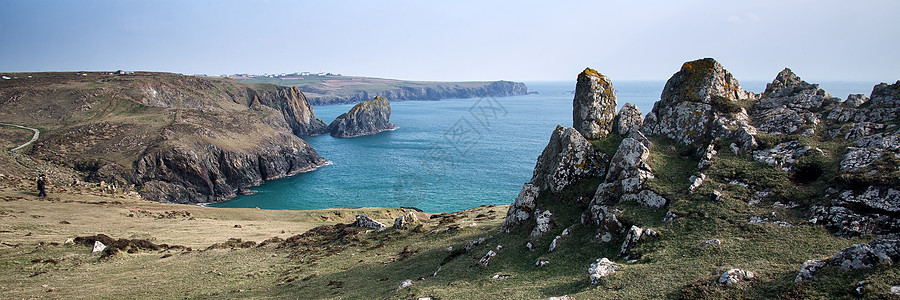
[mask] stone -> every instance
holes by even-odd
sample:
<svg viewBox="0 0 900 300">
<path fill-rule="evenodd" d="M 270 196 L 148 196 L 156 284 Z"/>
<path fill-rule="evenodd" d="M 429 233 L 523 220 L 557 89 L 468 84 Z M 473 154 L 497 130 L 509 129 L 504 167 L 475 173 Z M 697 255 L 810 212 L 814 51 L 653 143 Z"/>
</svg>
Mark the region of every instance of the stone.
<svg viewBox="0 0 900 300">
<path fill-rule="evenodd" d="M 526 245 L 525 244 L 527 250 L 532 251 L 533 249 L 533 244 L 531 242 L 527 242 Z"/>
<path fill-rule="evenodd" d="M 553 214 L 548 210 L 542 212 L 536 211 L 535 219 L 537 224 L 529 235 L 533 237 L 540 236 L 549 230 L 550 222 L 550 218 Z"/>
<path fill-rule="evenodd" d="M 900 191 L 891 188 L 878 186 L 869 186 L 865 192 L 858 194 L 851 190 L 844 191 L 838 195 L 838 201 L 842 204 L 860 204 L 870 208 L 890 212 L 900 212 Z"/>
<path fill-rule="evenodd" d="M 548 252 L 548 253 L 552 253 L 556 248 L 560 239 L 561 239 L 561 236 L 556 236 L 552 241 L 549 247 Z"/>
<path fill-rule="evenodd" d="M 600 139 L 612 132 L 615 115 L 615 110 L 617 106 L 615 90 L 610 82 L 609 78 L 590 68 L 587 68 L 578 75 L 573 104 L 573 127 L 585 137 L 589 139 Z"/>
<path fill-rule="evenodd" d="M 490 260 L 498 254 L 494 250 L 489 250 L 483 257 L 476 262 L 476 265 L 481 266 L 486 266 L 488 265 Z"/>
<path fill-rule="evenodd" d="M 531 217 L 531 212 L 535 211 L 535 201 L 539 194 L 539 188 L 531 183 L 525 183 L 522 189 L 514 202 L 508 210 L 506 217 L 501 225 L 501 232 L 509 233 L 512 227 L 523 223 Z"/>
<path fill-rule="evenodd" d="M 894 263 L 900 260 L 900 240 L 890 240 L 884 239 L 882 240 L 874 240 L 865 244 L 859 244 L 853 245 L 840 251 L 833 256 L 830 264 L 841 267 L 845 269 L 852 269 L 869 268 L 880 263 Z"/>
<path fill-rule="evenodd" d="M 413 285 L 413 281 L 409 279 L 407 279 L 400 283 L 400 284 L 397 289 L 399 290 L 402 289 L 410 287 Z"/>
<path fill-rule="evenodd" d="M 387 227 L 384 224 L 374 220 L 362 214 L 357 214 L 355 222 L 351 223 L 350 226 L 355 227 L 360 227 L 378 229 L 383 229 Z"/>
<path fill-rule="evenodd" d="M 681 69 L 668 80 L 663 90 L 660 101 L 656 102 L 653 108 L 643 123 L 642 130 L 645 134 L 666 136 L 680 144 L 694 146 L 698 146 L 710 136 L 724 138 L 738 137 L 740 131 L 755 134 L 755 130 L 748 122 L 749 120 L 739 102 L 755 98 L 754 94 L 744 91 L 737 80 L 720 64 L 711 57 L 684 63 Z M 751 143 L 746 137 L 746 145 Z"/>
<path fill-rule="evenodd" d="M 535 266 L 540 267 L 544 266 L 550 263 L 549 261 L 545 260 L 540 260 L 540 259 L 536 261 Z"/>
<path fill-rule="evenodd" d="M 728 286 L 744 281 L 753 279 L 755 277 L 753 273 L 749 271 L 745 271 L 740 269 L 730 269 L 722 274 L 718 279 L 718 283 Z"/>
<path fill-rule="evenodd" d="M 507 216 L 500 228 L 502 232 L 509 232 L 514 227 L 524 223 L 532 218 L 538 210 L 535 201 L 542 191 L 558 193 L 582 179 L 592 177 L 599 177 L 605 174 L 609 159 L 607 155 L 594 149 L 593 145 L 588 141 L 575 129 L 557 126 L 552 135 L 549 142 L 537 160 L 531 181 L 525 184 L 514 202 L 507 211 Z"/>
<path fill-rule="evenodd" d="M 862 94 L 850 94 L 847 98 L 843 103 L 844 106 L 852 108 L 857 108 L 862 105 L 869 101 L 868 97 Z"/>
<path fill-rule="evenodd" d="M 789 171 L 795 162 L 809 151 L 811 147 L 804 145 L 798 141 L 790 141 L 788 142 L 781 143 L 770 149 L 758 150 L 753 152 L 753 159 L 769 166 L 780 168 L 786 171 Z"/>
<path fill-rule="evenodd" d="M 665 198 L 650 190 L 643 190 L 636 194 L 628 194 L 624 195 L 620 198 L 620 202 L 624 202 L 631 201 L 636 202 L 646 207 L 659 208 L 663 207 L 668 202 Z"/>
<path fill-rule="evenodd" d="M 617 115 L 614 128 L 616 133 L 624 136 L 633 131 L 639 131 L 643 123 L 642 115 L 640 109 L 636 106 L 630 103 L 625 103 Z"/>
<path fill-rule="evenodd" d="M 893 295 L 900 295 L 900 285 L 895 285 L 890 288 L 889 293 Z"/>
<path fill-rule="evenodd" d="M 899 80 L 893 84 L 881 83 L 874 87 L 869 101 L 871 106 L 882 107 L 896 107 L 900 106 L 900 80 Z"/>
<path fill-rule="evenodd" d="M 706 175 L 700 172 L 699 176 L 695 175 L 693 175 L 689 178 L 689 182 L 691 182 L 691 184 L 689 188 L 689 191 L 691 194 L 695 192 L 702 184 L 705 180 L 706 179 Z"/>
<path fill-rule="evenodd" d="M 102 252 L 107 249 L 107 246 L 103 244 L 103 243 L 99 241 L 95 241 L 93 246 L 92 253 Z"/>
<path fill-rule="evenodd" d="M 482 237 L 466 243 L 464 246 L 465 251 L 467 252 L 469 251 L 476 246 L 484 243 L 487 240 L 483 237 Z"/>
<path fill-rule="evenodd" d="M 645 230 L 633 224 L 627 232 L 625 239 L 621 247 L 619 255 L 621 256 L 625 256 L 629 254 L 631 249 L 640 241 L 644 238 L 644 234 Z"/>
<path fill-rule="evenodd" d="M 815 272 L 820 269 L 826 266 L 826 262 L 818 260 L 806 260 L 802 265 L 794 281 L 796 283 L 807 281 L 813 279 Z"/>
<path fill-rule="evenodd" d="M 567 296 L 569 295 L 563 295 L 565 296 L 555 297 L 550 297 L 546 300 L 574 300 L 574 298 L 572 297 Z"/>
<path fill-rule="evenodd" d="M 589 177 L 598 177 L 606 173 L 605 165 L 608 160 L 602 152 L 596 151 L 591 143 L 580 133 L 573 128 L 558 126 L 552 135 L 548 144 L 538 159 L 530 182 L 541 190 L 549 189 L 552 193 L 557 193 L 581 179 Z"/>
<path fill-rule="evenodd" d="M 713 239 L 705 241 L 702 243 L 700 245 L 701 248 L 708 248 L 708 247 L 721 245 L 721 240 L 717 239 Z"/>
<path fill-rule="evenodd" d="M 674 212 L 670 211 L 668 211 L 664 217 L 663 220 L 663 222 L 667 223 L 671 223 L 677 220 L 678 216 Z"/>
<path fill-rule="evenodd" d="M 327 129 L 332 136 L 346 138 L 373 134 L 384 131 L 396 129 L 398 127 L 390 122 L 391 108 L 390 103 L 386 97 L 376 96 L 374 99 L 356 104 L 350 111 L 339 116 L 330 124 Z"/>
<path fill-rule="evenodd" d="M 412 227 L 410 226 L 419 222 L 418 218 L 414 212 L 408 212 L 396 218 L 393 224 L 392 228 L 397 229 L 408 229 Z"/>
<path fill-rule="evenodd" d="M 763 96 L 754 104 L 754 119 L 757 129 L 772 134 L 791 134 L 803 129 L 805 133 L 812 133 L 815 127 L 819 122 L 819 117 L 813 112 L 836 101 L 830 94 L 823 90 L 816 84 L 811 84 L 803 81 L 789 69 L 785 68 L 776 77 L 773 82 L 768 84 Z"/>
<path fill-rule="evenodd" d="M 643 184 L 648 180 L 654 178 L 651 168 L 646 162 L 649 157 L 650 153 L 649 149 L 637 140 L 632 138 L 624 138 L 610 162 L 609 170 L 603 184 L 599 185 L 592 200 L 594 205 L 615 204 L 623 195 L 630 194 L 639 194 L 643 189 Z M 639 200 L 641 196 L 636 195 L 634 196 L 625 197 L 626 200 Z M 646 192 L 643 196 L 652 196 Z M 593 215 L 594 219 L 602 216 Z"/>
<path fill-rule="evenodd" d="M 622 268 L 621 266 L 612 262 L 607 258 L 603 258 L 601 259 L 597 259 L 590 267 L 588 271 L 589 276 L 592 285 L 598 285 L 603 277 L 609 276 L 611 274 Z"/>
</svg>

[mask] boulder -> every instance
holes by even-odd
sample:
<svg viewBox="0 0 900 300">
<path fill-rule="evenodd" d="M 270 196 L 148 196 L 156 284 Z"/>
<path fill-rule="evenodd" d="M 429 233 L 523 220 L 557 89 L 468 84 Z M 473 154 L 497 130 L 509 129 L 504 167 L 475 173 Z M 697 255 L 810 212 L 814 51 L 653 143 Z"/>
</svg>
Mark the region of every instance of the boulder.
<svg viewBox="0 0 900 300">
<path fill-rule="evenodd" d="M 601 259 L 597 259 L 590 267 L 588 271 L 589 277 L 593 286 L 599 284 L 602 278 L 608 276 L 613 273 L 622 268 L 621 266 L 612 262 L 607 258 L 603 258 Z"/>
<path fill-rule="evenodd" d="M 874 240 L 866 244 L 856 244 L 842 250 L 834 255 L 831 261 L 831 265 L 839 266 L 845 269 L 852 269 L 869 268 L 880 263 L 894 263 L 900 260 L 900 240 Z"/>
<path fill-rule="evenodd" d="M 755 277 L 753 273 L 749 271 L 745 271 L 740 269 L 730 269 L 722 274 L 718 279 L 718 283 L 728 286 L 744 281 L 753 279 Z"/>
<path fill-rule="evenodd" d="M 815 272 L 820 269 L 826 266 L 826 262 L 817 260 L 806 260 L 802 265 L 794 281 L 796 283 L 807 281 L 813 279 Z"/>
<path fill-rule="evenodd" d="M 392 228 L 397 229 L 408 229 L 414 224 L 419 222 L 418 218 L 414 212 L 408 212 L 402 215 L 395 219 Z"/>
<path fill-rule="evenodd" d="M 355 222 L 351 223 L 350 226 L 355 227 L 360 227 L 378 229 L 383 229 L 386 227 L 384 224 L 374 220 L 362 214 L 357 214 Z"/>
<path fill-rule="evenodd" d="M 548 231 L 550 226 L 550 218 L 553 214 L 548 210 L 542 212 L 538 211 L 535 212 L 535 217 L 536 225 L 529 236 L 533 236 L 531 237 L 539 236 Z"/>
<path fill-rule="evenodd" d="M 804 128 L 803 135 L 810 135 L 814 132 L 814 128 L 819 122 L 819 117 L 816 113 L 826 106 L 833 103 L 837 100 L 832 98 L 830 94 L 819 88 L 817 84 L 811 84 L 803 81 L 789 69 L 786 68 L 778 74 L 773 82 L 768 84 L 766 90 L 760 100 L 755 103 L 753 110 L 754 119 L 757 129 L 772 134 L 793 134 Z"/>
<path fill-rule="evenodd" d="M 592 200 L 592 205 L 598 206 L 611 205 L 626 201 L 635 201 L 645 206 L 659 208 L 666 204 L 667 200 L 653 191 L 645 189 L 644 185 L 647 180 L 655 178 L 647 161 L 649 159 L 650 151 L 645 144 L 641 143 L 638 139 L 627 137 L 622 142 L 611 160 L 605 181 L 599 185 Z M 598 220 L 604 220 L 604 216 L 598 215 L 593 210 L 590 217 Z M 631 131 L 629 134 L 644 137 L 639 131 Z"/>
<path fill-rule="evenodd" d="M 407 279 L 400 283 L 400 284 L 397 289 L 399 290 L 402 289 L 410 287 L 413 285 L 413 281 L 409 279 Z"/>
<path fill-rule="evenodd" d="M 743 134 L 750 134 L 751 136 L 743 138 L 742 146 L 749 148 L 753 142 L 752 136 L 756 132 L 749 123 L 749 118 L 739 102 L 755 98 L 754 94 L 744 91 L 737 80 L 720 64 L 711 57 L 684 63 L 680 71 L 675 74 L 667 81 L 659 101 L 655 103 L 653 108 L 643 123 L 642 131 L 646 134 L 667 136 L 678 143 L 685 145 L 699 146 L 709 137 L 735 138 Z"/>
<path fill-rule="evenodd" d="M 857 108 L 862 105 L 869 101 L 868 97 L 862 94 L 850 94 L 846 100 L 843 103 L 844 106 L 852 108 Z"/>
<path fill-rule="evenodd" d="M 633 225 L 628 231 L 626 235 L 625 239 L 621 247 L 619 255 L 621 256 L 625 256 L 630 254 L 630 250 L 635 246 L 641 241 L 649 239 L 658 237 L 658 233 L 651 229 L 643 229 L 637 226 Z"/>
<path fill-rule="evenodd" d="M 881 83 L 875 86 L 871 94 L 870 106 L 879 107 L 896 107 L 900 106 L 900 80 L 899 80 L 893 84 Z"/>
<path fill-rule="evenodd" d="M 579 180 L 588 177 L 599 177 L 606 173 L 605 163 L 609 160 L 604 153 L 595 150 L 592 144 L 578 131 L 573 128 L 558 126 L 552 134 L 548 144 L 538 158 L 530 184 L 537 186 L 541 190 L 549 189 L 552 193 L 559 193 L 565 188 L 572 185 Z"/>
<path fill-rule="evenodd" d="M 500 228 L 501 232 L 509 232 L 515 226 L 524 223 L 532 218 L 539 209 L 535 202 L 542 191 L 558 193 L 582 179 L 592 177 L 599 177 L 606 173 L 606 166 L 609 160 L 607 155 L 602 152 L 595 150 L 592 144 L 573 128 L 558 126 L 552 134 L 549 142 L 537 160 L 531 181 L 523 185 L 523 187 L 515 201 L 508 210 L 506 218 Z"/>
<path fill-rule="evenodd" d="M 617 106 L 615 91 L 609 79 L 609 78 L 590 68 L 587 68 L 578 75 L 573 104 L 573 127 L 585 137 L 589 139 L 600 139 L 612 132 L 615 115 L 615 110 Z"/>
<path fill-rule="evenodd" d="M 107 246 L 103 244 L 103 243 L 99 241 L 95 241 L 92 249 L 92 253 L 102 252 L 107 249 Z"/>
<path fill-rule="evenodd" d="M 387 98 L 376 96 L 374 99 L 356 104 L 350 111 L 339 116 L 329 125 L 327 129 L 332 136 L 346 138 L 372 134 L 388 130 L 392 130 L 398 127 L 390 122 L 391 108 L 390 103 Z"/>
<path fill-rule="evenodd" d="M 630 103 L 626 103 L 620 110 L 617 116 L 614 128 L 617 133 L 624 136 L 633 131 L 639 131 L 643 123 L 642 115 L 640 109 L 636 106 Z"/>
<path fill-rule="evenodd" d="M 498 254 L 494 250 L 489 250 L 477 263 L 476 261 L 476 265 L 481 266 L 486 266 L 488 265 L 490 260 Z"/>
</svg>

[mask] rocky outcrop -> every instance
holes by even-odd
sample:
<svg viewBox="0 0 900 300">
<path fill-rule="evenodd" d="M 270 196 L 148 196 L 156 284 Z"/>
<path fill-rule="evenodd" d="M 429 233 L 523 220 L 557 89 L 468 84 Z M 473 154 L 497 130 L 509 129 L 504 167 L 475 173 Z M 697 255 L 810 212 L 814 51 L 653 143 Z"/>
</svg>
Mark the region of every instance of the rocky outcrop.
<svg viewBox="0 0 900 300">
<path fill-rule="evenodd" d="M 599 185 L 591 202 L 590 211 L 586 213 L 585 220 L 590 220 L 597 225 L 602 225 L 608 223 L 611 216 L 605 208 L 620 202 L 633 201 L 645 206 L 659 208 L 666 204 L 667 200 L 653 191 L 645 187 L 646 181 L 655 178 L 647 161 L 650 154 L 649 148 L 637 139 L 629 137 L 623 139 L 618 149 L 610 162 L 609 168 L 604 182 Z M 639 131 L 633 131 L 630 135 L 643 136 Z M 609 226 L 600 226 L 606 230 L 610 230 Z"/>
<path fill-rule="evenodd" d="M 643 123 L 642 115 L 640 109 L 632 103 L 626 103 L 621 109 L 616 117 L 615 125 L 614 128 L 616 133 L 624 136 L 633 131 L 639 131 Z"/>
<path fill-rule="evenodd" d="M 326 132 L 327 125 L 321 120 L 315 117 L 314 111 L 304 94 L 299 91 L 296 87 L 278 87 L 271 90 L 260 90 L 248 89 L 251 106 L 258 104 L 266 106 L 280 110 L 286 122 L 290 127 L 293 133 L 298 136 L 313 136 L 322 134 Z"/>
<path fill-rule="evenodd" d="M 535 201 L 541 192 L 558 193 L 582 179 L 592 177 L 599 177 L 606 173 L 607 155 L 594 149 L 593 145 L 588 141 L 575 129 L 558 126 L 552 134 L 549 142 L 542 153 L 538 158 L 531 181 L 525 184 L 515 202 L 510 208 L 507 214 L 507 218 L 501 227 L 503 231 L 508 231 L 513 226 L 520 224 L 533 217 L 537 218 L 543 213 L 536 206 Z"/>
<path fill-rule="evenodd" d="M 754 137 L 756 130 L 750 123 L 749 115 L 742 106 L 742 102 L 755 99 L 755 95 L 742 89 L 739 83 L 723 66 L 713 59 L 707 58 L 682 64 L 682 68 L 667 81 L 659 101 L 655 103 L 653 108 L 644 121 L 642 129 L 644 134 L 665 136 L 683 145 L 702 146 L 711 138 L 734 138 L 740 141 L 742 149 L 751 150 L 757 145 Z"/>
<path fill-rule="evenodd" d="M 468 82 L 464 84 L 452 82 L 409 82 L 393 80 L 389 80 L 389 86 L 383 88 L 375 87 L 364 89 L 342 88 L 338 90 L 322 85 L 305 85 L 297 87 L 303 92 L 308 94 L 309 102 L 315 105 L 348 104 L 366 101 L 378 96 L 398 101 L 456 99 L 461 99 L 485 97 L 499 97 L 523 95 L 528 94 L 527 86 L 523 83 L 507 81 L 479 82 Z"/>
<path fill-rule="evenodd" d="M 348 226 L 359 227 L 377 229 L 381 230 L 387 227 L 382 223 L 372 219 L 367 216 L 362 214 L 355 215 L 356 220 Z"/>
<path fill-rule="evenodd" d="M 587 68 L 578 75 L 573 104 L 573 127 L 587 139 L 600 139 L 612 132 L 615 115 L 615 110 L 617 106 L 615 90 L 607 77 L 592 69 Z"/>
<path fill-rule="evenodd" d="M 789 69 L 785 67 L 767 87 L 761 98 L 754 104 L 754 119 L 757 129 L 772 134 L 789 134 L 800 133 L 804 135 L 811 135 L 815 133 L 815 126 L 820 123 L 821 112 L 824 106 L 833 105 L 836 101 L 829 93 L 819 88 L 817 84 L 811 84 L 803 81 Z"/>
<path fill-rule="evenodd" d="M 326 163 L 307 143 L 293 136 L 282 136 L 278 139 L 270 140 L 250 150 L 225 150 L 211 144 L 201 148 L 176 147 L 146 155 L 136 162 L 132 173 L 122 175 L 140 187 L 141 196 L 149 200 L 176 203 L 204 203 L 221 201 L 235 196 L 234 191 L 239 189 L 258 185 L 265 180 L 270 180 L 314 169 Z"/>
<path fill-rule="evenodd" d="M 359 103 L 353 107 L 350 111 L 339 116 L 329 125 L 327 129 L 332 136 L 345 138 L 373 134 L 384 131 L 396 129 L 398 127 L 390 122 L 391 107 L 387 98 L 378 96 L 369 101 Z"/>
</svg>

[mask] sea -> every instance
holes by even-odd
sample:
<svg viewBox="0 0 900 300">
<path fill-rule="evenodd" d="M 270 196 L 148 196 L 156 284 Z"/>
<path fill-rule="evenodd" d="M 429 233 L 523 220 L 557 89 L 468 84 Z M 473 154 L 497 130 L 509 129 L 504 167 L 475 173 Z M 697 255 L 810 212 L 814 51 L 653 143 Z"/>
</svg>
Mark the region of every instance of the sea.
<svg viewBox="0 0 900 300">
<path fill-rule="evenodd" d="M 292 210 L 303 210 L 348 207 L 415 207 L 430 213 L 453 212 L 478 206 L 512 204 L 523 184 L 531 179 L 536 160 L 548 142 L 552 131 L 559 125 L 572 127 L 572 103 L 575 86 L 573 82 L 525 82 L 531 94 L 521 96 L 392 102 L 391 121 L 400 128 L 376 134 L 352 138 L 336 138 L 326 135 L 303 138 L 330 163 L 315 170 L 268 182 L 252 189 L 256 194 L 240 196 L 208 206 Z M 666 81 L 618 81 L 614 83 L 620 109 L 625 102 L 635 104 L 645 116 L 660 96 Z M 875 82 L 819 82 L 820 86 L 834 96 L 844 99 L 850 94 L 870 94 Z M 314 106 L 315 115 L 327 123 L 350 109 L 352 105 Z M 741 82 L 745 90 L 761 93 L 765 90 L 766 81 Z"/>
</svg>

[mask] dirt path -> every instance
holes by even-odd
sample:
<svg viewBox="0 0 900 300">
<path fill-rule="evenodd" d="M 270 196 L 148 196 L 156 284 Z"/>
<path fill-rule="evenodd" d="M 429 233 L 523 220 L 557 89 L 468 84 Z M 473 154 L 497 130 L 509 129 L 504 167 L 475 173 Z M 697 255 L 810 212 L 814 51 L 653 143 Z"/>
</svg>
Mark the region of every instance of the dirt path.
<svg viewBox="0 0 900 300">
<path fill-rule="evenodd" d="M 32 130 L 34 133 L 33 137 L 27 142 L 15 148 L 11 149 L 11 151 L 16 151 L 25 147 L 26 147 L 34 142 L 39 138 L 40 132 L 38 129 L 13 124 L 5 123 L 0 123 L 0 125 L 10 126 L 29 130 Z"/>
</svg>

